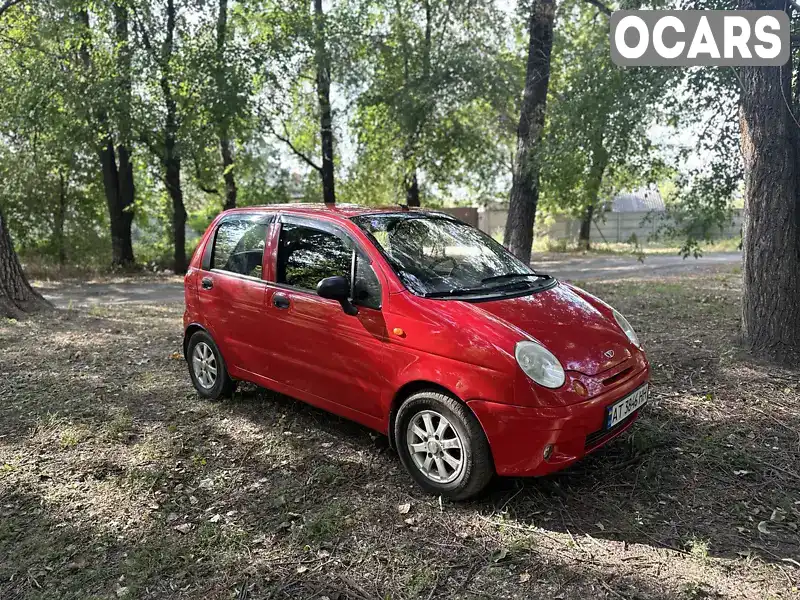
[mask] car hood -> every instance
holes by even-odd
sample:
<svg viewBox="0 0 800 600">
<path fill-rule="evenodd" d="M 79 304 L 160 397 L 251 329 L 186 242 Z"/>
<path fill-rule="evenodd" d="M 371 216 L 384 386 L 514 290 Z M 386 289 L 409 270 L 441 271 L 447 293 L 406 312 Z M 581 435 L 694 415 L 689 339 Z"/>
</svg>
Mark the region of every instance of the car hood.
<svg viewBox="0 0 800 600">
<path fill-rule="evenodd" d="M 585 297 L 570 286 L 560 283 L 550 289 L 528 295 L 470 304 L 473 309 L 500 320 L 539 342 L 559 359 L 566 370 L 577 371 L 587 375 L 598 374 L 630 358 L 635 349 L 608 310 L 598 302 L 596 306 Z"/>
</svg>

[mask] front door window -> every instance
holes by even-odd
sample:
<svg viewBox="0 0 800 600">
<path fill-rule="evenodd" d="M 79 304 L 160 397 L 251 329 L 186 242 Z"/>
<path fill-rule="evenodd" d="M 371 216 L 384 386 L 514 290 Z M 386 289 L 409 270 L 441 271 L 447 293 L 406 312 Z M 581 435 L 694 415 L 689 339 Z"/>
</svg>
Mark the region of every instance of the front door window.
<svg viewBox="0 0 800 600">
<path fill-rule="evenodd" d="M 379 309 L 381 305 L 381 289 L 379 281 L 368 260 L 357 252 L 352 241 L 325 230 L 311 226 L 292 223 L 282 223 L 278 254 L 276 282 L 314 293 L 318 283 L 323 279 L 334 276 L 343 276 L 350 282 L 356 281 L 352 286 L 351 300 L 354 304 L 365 307 Z"/>
</svg>

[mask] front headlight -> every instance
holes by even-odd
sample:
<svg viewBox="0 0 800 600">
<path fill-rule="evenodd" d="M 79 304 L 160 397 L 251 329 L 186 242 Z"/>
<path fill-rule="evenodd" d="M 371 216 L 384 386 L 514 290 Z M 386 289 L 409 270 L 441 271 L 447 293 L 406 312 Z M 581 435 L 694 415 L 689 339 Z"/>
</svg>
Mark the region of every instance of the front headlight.
<svg viewBox="0 0 800 600">
<path fill-rule="evenodd" d="M 515 353 L 516 360 L 524 372 L 535 382 L 545 387 L 553 389 L 557 388 L 564 384 L 565 374 L 563 367 L 555 356 L 540 344 L 529 341 L 521 341 L 516 344 Z"/>
<path fill-rule="evenodd" d="M 613 315 L 617 323 L 626 335 L 631 342 L 637 347 L 641 348 L 641 345 L 637 335 L 632 327 L 625 317 L 617 311 L 613 309 Z"/>
</svg>

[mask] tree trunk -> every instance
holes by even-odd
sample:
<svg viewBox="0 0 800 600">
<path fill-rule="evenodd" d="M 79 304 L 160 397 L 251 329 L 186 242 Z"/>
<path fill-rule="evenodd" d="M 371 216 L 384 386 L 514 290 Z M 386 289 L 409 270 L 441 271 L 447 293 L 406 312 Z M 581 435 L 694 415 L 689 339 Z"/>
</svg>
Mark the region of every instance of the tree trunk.
<svg viewBox="0 0 800 600">
<path fill-rule="evenodd" d="M 800 358 L 800 311 L 797 306 L 800 294 L 800 191 L 798 161 L 798 130 L 785 99 L 791 98 L 791 62 L 783 67 L 744 67 L 740 69 L 742 84 L 740 119 L 742 149 L 745 171 L 745 204 L 742 319 L 743 341 L 747 349 L 757 355 L 784 363 L 796 363 Z M 783 3 L 776 0 L 744 0 L 741 5 L 744 9 L 783 10 Z"/>
<path fill-rule="evenodd" d="M 608 160 L 608 154 L 601 142 L 596 144 L 592 154 L 590 171 L 586 183 L 586 204 L 584 208 L 579 235 L 579 240 L 578 245 L 580 249 L 586 250 L 590 249 L 591 226 L 595 211 L 598 204 L 599 194 Z"/>
<path fill-rule="evenodd" d="M 66 263 L 66 256 L 65 237 L 64 232 L 66 215 L 67 201 L 67 194 L 65 178 L 63 173 L 59 172 L 59 192 L 58 205 L 54 217 L 54 244 L 57 254 L 58 263 L 62 266 Z"/>
<path fill-rule="evenodd" d="M 315 55 L 317 71 L 316 80 L 318 100 L 320 112 L 320 125 L 322 161 L 321 172 L 324 204 L 335 204 L 334 153 L 334 143 L 332 127 L 332 112 L 330 98 L 330 67 L 325 38 L 325 18 L 322 7 L 322 0 L 314 0 L 315 41 L 316 45 Z"/>
<path fill-rule="evenodd" d="M 177 274 L 184 274 L 188 267 L 185 244 L 185 228 L 187 216 L 184 204 L 181 182 L 181 159 L 178 146 L 178 135 L 179 127 L 177 109 L 177 104 L 172 94 L 170 62 L 172 58 L 176 20 L 176 10 L 174 0 L 167 0 L 167 18 L 165 40 L 162 48 L 160 85 L 164 99 L 166 110 L 164 133 L 164 150 L 162 158 L 165 185 L 172 201 L 172 210 L 174 254 L 173 270 Z"/>
<path fill-rule="evenodd" d="M 135 262 L 133 250 L 131 233 L 134 216 L 135 198 L 135 188 L 130 146 L 131 142 L 131 98 L 132 94 L 131 49 L 129 44 L 128 11 L 123 3 L 115 3 L 114 8 L 118 49 L 118 60 L 117 65 L 119 81 L 119 137 L 117 149 L 118 171 L 118 233 L 120 256 L 119 265 L 131 265 Z"/>
<path fill-rule="evenodd" d="M 121 174 L 118 169 L 113 141 L 111 137 L 107 136 L 103 145 L 98 152 L 102 173 L 105 196 L 109 213 L 112 247 L 112 266 L 126 266 L 134 263 L 131 236 L 132 211 L 126 214 L 120 183 Z"/>
<path fill-rule="evenodd" d="M 418 180 L 418 168 L 417 145 L 427 119 L 427 112 L 421 111 L 415 111 L 403 153 L 404 162 L 407 170 L 404 177 L 404 185 L 406 193 L 406 205 L 410 207 L 421 207 L 420 190 Z M 430 0 L 424 0 L 425 21 L 424 36 L 422 48 L 422 81 L 424 86 L 435 87 L 431 82 L 431 61 L 433 16 Z M 404 61 L 403 79 L 404 86 L 412 85 L 409 66 L 409 48 L 404 36 L 402 46 Z M 398 18 L 403 19 L 401 3 L 397 1 L 397 10 Z M 413 83 L 419 85 L 418 81 Z"/>
<path fill-rule="evenodd" d="M 165 166 L 165 183 L 172 202 L 172 218 L 174 249 L 174 273 L 183 275 L 187 269 L 187 259 L 185 245 L 185 230 L 187 215 L 183 200 L 181 181 L 181 161 L 178 156 L 168 160 Z"/>
<path fill-rule="evenodd" d="M 50 303 L 30 286 L 20 264 L 10 237 L 2 210 L 0 210 L 0 316 L 19 319 L 30 313 L 43 310 L 51 307 Z"/>
<path fill-rule="evenodd" d="M 223 209 L 228 210 L 236 207 L 238 193 L 233 170 L 234 165 L 233 150 L 234 144 L 230 137 L 230 131 L 228 115 L 225 108 L 226 74 L 225 52 L 227 36 L 228 14 L 228 0 L 219 0 L 219 9 L 217 23 L 216 73 L 216 83 L 218 100 L 219 120 L 219 141 L 223 170 L 223 177 L 225 184 L 225 197 Z"/>
<path fill-rule="evenodd" d="M 525 84 L 519 123 L 515 167 L 504 240 L 508 249 L 526 264 L 530 262 L 536 209 L 538 202 L 540 165 L 537 155 L 544 125 L 547 93 L 548 89 L 555 14 L 555 0 L 533 0 L 529 29 L 530 35 Z"/>
<path fill-rule="evenodd" d="M 410 207 L 420 207 L 420 191 L 418 181 L 416 168 L 407 177 L 405 182 L 406 192 L 406 204 Z"/>
<path fill-rule="evenodd" d="M 125 266 L 134 265 L 135 259 L 132 244 L 132 227 L 135 213 L 134 211 L 135 193 L 133 167 L 128 148 L 124 143 L 117 146 L 118 164 L 119 201 L 118 214 L 118 232 L 116 236 L 119 241 L 120 260 L 117 264 Z"/>
<path fill-rule="evenodd" d="M 223 209 L 228 210 L 236 207 L 238 192 L 233 171 L 234 162 L 232 148 L 232 142 L 227 137 L 227 130 L 220 137 L 220 146 L 223 168 L 223 176 L 225 184 L 225 200 Z"/>
<path fill-rule="evenodd" d="M 97 150 L 100 163 L 104 192 L 109 213 L 112 247 L 112 266 L 128 266 L 134 263 L 131 234 L 135 193 L 130 153 L 126 145 L 129 140 L 123 140 L 118 149 L 120 162 L 118 167 L 113 135 L 109 131 L 108 113 L 104 110 L 97 110 L 88 118 L 104 132 L 101 143 Z M 128 42 L 128 31 L 127 12 L 123 7 L 115 5 L 116 36 L 119 47 L 118 68 L 121 80 L 119 84 L 122 115 L 120 119 L 121 131 L 126 131 L 130 121 L 130 97 L 131 87 L 130 72 L 131 66 Z M 80 45 L 80 53 L 85 69 L 91 69 L 91 59 L 88 42 Z M 77 21 L 90 32 L 90 23 L 88 11 L 80 10 L 77 14 Z"/>
<path fill-rule="evenodd" d="M 588 204 L 584 207 L 584 211 L 581 220 L 578 244 L 579 249 L 586 250 L 590 249 L 591 226 L 595 207 L 594 204 Z"/>
</svg>

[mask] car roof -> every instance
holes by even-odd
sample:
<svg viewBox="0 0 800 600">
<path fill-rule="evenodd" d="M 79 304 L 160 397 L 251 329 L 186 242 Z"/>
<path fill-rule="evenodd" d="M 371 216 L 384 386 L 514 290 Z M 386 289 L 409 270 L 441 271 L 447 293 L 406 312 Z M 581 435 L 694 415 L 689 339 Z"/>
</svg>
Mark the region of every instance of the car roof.
<svg viewBox="0 0 800 600">
<path fill-rule="evenodd" d="M 255 212 L 280 212 L 290 214 L 309 215 L 313 216 L 324 215 L 336 218 L 347 219 L 364 215 L 383 214 L 414 214 L 451 217 L 447 213 L 425 209 L 411 208 L 400 205 L 389 207 L 370 207 L 353 204 L 338 203 L 334 205 L 318 203 L 292 203 L 288 204 L 274 204 L 243 207 L 227 210 L 224 214 L 231 214 Z"/>
</svg>

